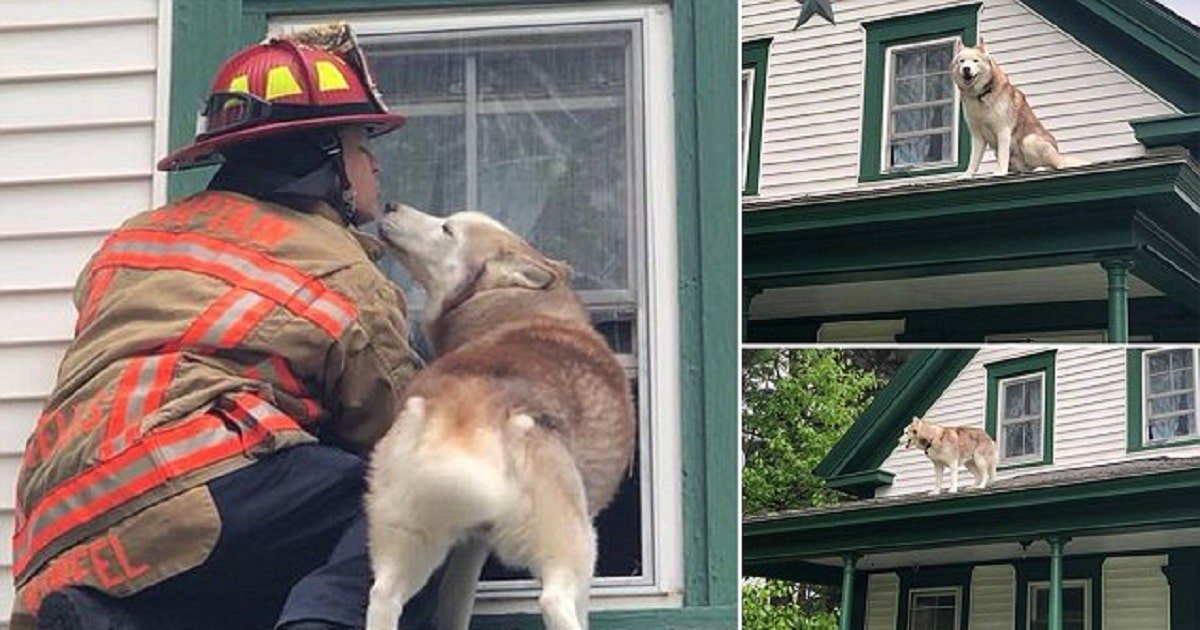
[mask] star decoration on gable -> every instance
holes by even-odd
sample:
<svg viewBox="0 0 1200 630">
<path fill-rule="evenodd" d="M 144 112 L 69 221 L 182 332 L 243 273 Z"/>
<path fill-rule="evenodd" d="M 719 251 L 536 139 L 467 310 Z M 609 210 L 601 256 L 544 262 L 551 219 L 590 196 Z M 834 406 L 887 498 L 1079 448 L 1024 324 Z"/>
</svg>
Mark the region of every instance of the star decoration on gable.
<svg viewBox="0 0 1200 630">
<path fill-rule="evenodd" d="M 802 5 L 800 14 L 793 30 L 797 29 L 804 24 L 815 15 L 819 15 L 832 24 L 836 24 L 830 0 L 796 0 Z"/>
</svg>

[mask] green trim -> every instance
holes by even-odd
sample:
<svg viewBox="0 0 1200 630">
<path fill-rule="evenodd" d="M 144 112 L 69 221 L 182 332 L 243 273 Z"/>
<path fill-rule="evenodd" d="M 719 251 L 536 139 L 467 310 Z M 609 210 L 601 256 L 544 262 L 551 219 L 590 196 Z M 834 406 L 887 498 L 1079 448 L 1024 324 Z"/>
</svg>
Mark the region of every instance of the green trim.
<svg viewBox="0 0 1200 630">
<path fill-rule="evenodd" d="M 1053 462 L 1053 449 L 1054 435 L 1053 431 L 1055 400 L 1055 361 L 1056 349 L 992 363 L 986 365 L 987 377 L 985 430 L 997 443 L 998 452 L 1002 450 L 999 444 L 1001 438 L 998 436 L 999 386 L 1002 380 L 1038 373 L 1043 374 L 1043 419 L 1042 456 L 1040 460 L 1010 464 L 1000 461 L 999 469 L 1010 469 L 1049 464 Z"/>
<path fill-rule="evenodd" d="M 1174 549 L 1169 554 L 1168 565 L 1162 569 L 1168 581 L 1170 592 L 1170 627 L 1176 629 L 1194 627 L 1195 621 L 1200 618 L 1200 548 Z"/>
<path fill-rule="evenodd" d="M 865 67 L 859 181 L 866 182 L 905 177 L 913 177 L 965 170 L 969 160 L 970 137 L 965 120 L 959 112 L 955 112 L 958 119 L 957 165 L 887 172 L 883 170 L 881 155 L 884 132 L 884 97 L 886 77 L 886 56 L 888 47 L 956 36 L 973 45 L 977 37 L 978 12 L 981 4 L 975 3 L 940 10 L 863 23 L 866 32 Z"/>
<path fill-rule="evenodd" d="M 856 509 L 853 504 L 750 520 L 743 523 L 743 566 L 745 574 L 754 575 L 754 567 L 763 564 L 779 564 L 796 560 L 832 557 L 851 552 L 863 554 L 1042 538 L 1052 535 L 1080 536 L 1200 526 L 1200 502 L 1178 500 L 1182 493 L 1195 493 L 1200 486 L 1200 468 L 1192 467 L 1131 476 L 1009 490 L 998 489 L 980 493 L 961 493 L 953 497 L 919 497 L 903 502 L 886 502 Z"/>
<path fill-rule="evenodd" d="M 1133 266 L 1132 259 L 1115 259 L 1104 261 L 1101 265 L 1105 271 L 1107 279 L 1107 304 L 1108 320 L 1107 324 L 1108 340 L 1113 343 L 1127 343 L 1129 338 L 1129 328 L 1128 303 L 1129 299 L 1128 280 L 1128 272 Z"/>
<path fill-rule="evenodd" d="M 728 628 L 735 623 L 738 592 L 737 551 L 737 457 L 730 444 L 737 444 L 737 306 L 727 298 L 737 292 L 736 268 L 727 262 L 736 258 L 737 215 L 728 209 L 737 206 L 737 156 L 727 148 L 737 145 L 736 82 L 708 80 L 714 74 L 734 77 L 737 70 L 737 19 L 736 6 L 698 0 L 673 0 L 672 20 L 678 252 L 680 393 L 684 575 L 684 609 L 598 613 L 596 627 Z M 190 141 L 196 104 L 201 101 L 217 64 L 240 46 L 260 39 L 271 16 L 310 13 L 348 13 L 361 10 L 424 9 L 579 4 L 579 0 L 266 0 L 175 0 L 170 125 L 173 148 Z M 169 182 L 173 199 L 204 186 L 206 173 L 174 173 Z M 525 617 L 518 626 L 538 625 L 534 617 Z"/>
<path fill-rule="evenodd" d="M 742 195 L 758 195 L 761 166 L 761 158 L 767 78 L 769 67 L 769 48 L 773 38 L 767 38 L 742 42 L 742 70 L 754 70 L 754 75 L 752 108 L 750 113 L 749 145 L 746 158 L 745 179 L 742 183 Z"/>
<path fill-rule="evenodd" d="M 1188 148 L 1194 156 L 1200 151 L 1200 113 L 1161 116 L 1130 121 L 1130 125 L 1133 129 L 1136 139 L 1148 148 L 1155 148 L 1169 146 L 1182 146 Z"/>
<path fill-rule="evenodd" d="M 1164 449 L 1200 444 L 1200 434 L 1194 437 L 1180 439 L 1154 444 L 1146 444 L 1143 440 L 1144 433 L 1143 364 L 1143 356 L 1147 350 L 1138 348 L 1126 350 L 1126 376 L 1127 452 Z M 1200 369 L 1195 362 L 1200 358 L 1193 349 L 1194 366 Z"/>
<path fill-rule="evenodd" d="M 875 469 L 852 474 L 837 476 L 826 479 L 825 483 L 826 487 L 841 490 L 855 494 L 863 493 L 868 496 L 873 495 L 875 488 L 891 485 L 895 477 L 894 473 L 878 469 Z"/>
<path fill-rule="evenodd" d="M 896 341 L 903 343 L 983 343 L 989 335 L 1024 333 L 1051 333 L 1058 331 L 1094 330 L 1104 333 L 1106 325 L 1104 301 L 1067 302 L 1031 303 L 933 310 L 880 312 L 799 318 L 760 319 L 747 322 L 745 339 L 749 343 L 809 343 L 817 341 L 817 331 L 825 322 L 890 319 L 905 319 L 905 333 L 896 336 Z M 1200 338 L 1200 316 L 1165 296 L 1130 299 L 1130 335 L 1144 341 L 1193 343 Z"/>
<path fill-rule="evenodd" d="M 1151 0 L 1021 0 L 1024 4 L 1121 69 L 1186 113 L 1196 113 L 1200 107 L 1200 30 Z"/>
<path fill-rule="evenodd" d="M 915 350 L 883 390 L 873 400 L 814 470 L 814 474 L 827 480 L 841 479 L 838 489 L 862 496 L 871 496 L 881 480 L 892 474 L 878 469 L 896 447 L 897 438 L 914 416 L 922 416 L 961 372 L 975 355 L 978 349 Z M 858 483 L 846 483 L 850 478 L 857 478 Z"/>
<path fill-rule="evenodd" d="M 851 630 L 851 621 L 854 615 L 855 569 L 857 558 L 856 554 L 845 554 L 842 559 L 843 563 L 843 575 L 841 593 L 841 601 L 838 614 L 839 622 L 839 630 Z"/>
</svg>

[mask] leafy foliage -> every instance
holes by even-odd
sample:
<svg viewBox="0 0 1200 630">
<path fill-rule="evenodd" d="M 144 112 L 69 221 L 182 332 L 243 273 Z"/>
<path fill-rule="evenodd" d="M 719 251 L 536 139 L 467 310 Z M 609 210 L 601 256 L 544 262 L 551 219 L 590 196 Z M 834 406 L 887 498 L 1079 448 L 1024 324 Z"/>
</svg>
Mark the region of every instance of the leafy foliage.
<svg viewBox="0 0 1200 630">
<path fill-rule="evenodd" d="M 742 612 L 743 628 L 747 630 L 836 630 L 838 626 L 837 614 L 831 610 L 813 610 L 810 602 L 814 601 L 804 585 L 784 581 L 749 578 L 744 581 L 742 587 Z M 824 598 L 815 598 L 820 602 Z"/>
<path fill-rule="evenodd" d="M 866 406 L 881 381 L 873 373 L 856 366 L 841 352 L 832 350 L 790 349 L 786 350 L 748 350 L 743 361 L 743 451 L 746 459 L 743 474 L 743 513 L 749 515 L 837 503 L 837 495 L 811 472 Z"/>
</svg>

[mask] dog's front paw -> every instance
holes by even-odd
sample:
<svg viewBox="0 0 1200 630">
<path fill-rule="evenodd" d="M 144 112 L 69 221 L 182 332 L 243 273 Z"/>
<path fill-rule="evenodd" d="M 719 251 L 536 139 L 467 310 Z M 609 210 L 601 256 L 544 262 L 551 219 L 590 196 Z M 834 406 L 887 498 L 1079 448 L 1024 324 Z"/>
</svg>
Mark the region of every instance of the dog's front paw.
<svg viewBox="0 0 1200 630">
<path fill-rule="evenodd" d="M 961 172 L 956 177 L 957 180 L 963 180 L 972 179 L 975 174 L 970 172 Z"/>
<path fill-rule="evenodd" d="M 941 494 L 941 490 L 940 488 L 929 491 L 928 495 L 932 496 L 937 496 Z"/>
</svg>

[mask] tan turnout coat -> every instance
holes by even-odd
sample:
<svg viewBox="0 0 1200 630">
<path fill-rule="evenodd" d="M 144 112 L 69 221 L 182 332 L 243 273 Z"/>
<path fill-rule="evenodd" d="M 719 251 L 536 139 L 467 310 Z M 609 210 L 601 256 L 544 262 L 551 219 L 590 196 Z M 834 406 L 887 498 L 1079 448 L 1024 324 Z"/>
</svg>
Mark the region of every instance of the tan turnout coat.
<svg viewBox="0 0 1200 630">
<path fill-rule="evenodd" d="M 74 296 L 79 315 L 75 338 L 60 366 L 55 388 L 27 446 L 18 481 L 14 571 L 17 594 L 13 628 L 28 627 L 43 595 L 66 584 L 86 584 L 116 595 L 131 594 L 204 562 L 220 534 L 218 515 L 204 483 L 280 449 L 321 440 L 364 455 L 396 417 L 398 396 L 419 362 L 409 347 L 402 295 L 378 271 L 354 235 L 333 221 L 232 193 L 208 191 L 133 217 L 107 239 L 80 276 Z"/>
</svg>

